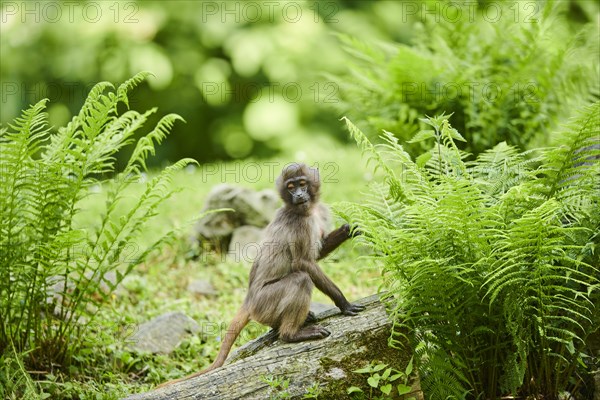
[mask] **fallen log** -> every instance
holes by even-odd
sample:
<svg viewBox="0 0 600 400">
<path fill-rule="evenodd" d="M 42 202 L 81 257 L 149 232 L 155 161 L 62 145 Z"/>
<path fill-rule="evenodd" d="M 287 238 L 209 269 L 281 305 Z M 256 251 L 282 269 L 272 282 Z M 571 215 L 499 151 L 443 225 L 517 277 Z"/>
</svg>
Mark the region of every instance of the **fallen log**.
<svg viewBox="0 0 600 400">
<path fill-rule="evenodd" d="M 266 399 L 283 395 L 290 399 L 300 398 L 310 391 L 318 390 L 320 399 L 348 399 L 346 392 L 350 386 L 360 387 L 368 393 L 367 376 L 351 372 L 375 361 L 382 362 L 402 372 L 411 357 L 409 346 L 404 352 L 388 347 L 391 325 L 387 316 L 384 304 L 380 303 L 379 294 L 356 301 L 367 308 L 356 316 L 350 317 L 341 315 L 336 307 L 317 315 L 318 323 L 330 331 L 331 335 L 323 340 L 295 343 L 284 343 L 277 339 L 276 334 L 272 331 L 243 346 L 231 356 L 226 365 L 209 373 L 159 389 L 126 397 L 130 400 L 219 399 Z M 415 397 L 420 398 L 419 393 L 411 393 Z"/>
</svg>

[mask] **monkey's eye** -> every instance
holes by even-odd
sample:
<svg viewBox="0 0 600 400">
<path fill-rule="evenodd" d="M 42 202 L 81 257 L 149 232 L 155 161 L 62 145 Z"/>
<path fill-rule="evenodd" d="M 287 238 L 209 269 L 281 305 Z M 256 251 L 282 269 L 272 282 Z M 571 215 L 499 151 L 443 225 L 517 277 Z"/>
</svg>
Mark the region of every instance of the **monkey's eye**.
<svg viewBox="0 0 600 400">
<path fill-rule="evenodd" d="M 307 183 L 306 180 L 300 180 L 299 182 L 299 186 L 301 187 L 305 187 Z"/>
<path fill-rule="evenodd" d="M 287 188 L 289 190 L 295 189 L 294 188 L 294 184 L 292 183 L 288 183 Z"/>
</svg>

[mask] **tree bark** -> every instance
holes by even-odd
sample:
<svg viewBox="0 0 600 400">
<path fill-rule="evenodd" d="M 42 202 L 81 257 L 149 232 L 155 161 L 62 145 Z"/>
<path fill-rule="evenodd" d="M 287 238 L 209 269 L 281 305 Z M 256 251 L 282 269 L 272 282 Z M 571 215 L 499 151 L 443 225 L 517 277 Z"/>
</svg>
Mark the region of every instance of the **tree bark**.
<svg viewBox="0 0 600 400">
<path fill-rule="evenodd" d="M 391 324 L 377 294 L 356 302 L 366 306 L 365 310 L 352 317 L 341 315 L 336 307 L 317 314 L 318 323 L 330 331 L 331 335 L 323 340 L 295 343 L 284 343 L 277 339 L 276 334 L 272 331 L 245 345 L 232 355 L 223 367 L 198 377 L 149 392 L 130 396 L 127 400 L 211 399 L 219 400 L 284 398 L 298 399 L 318 386 L 321 399 L 340 399 L 349 398 L 345 391 L 351 386 L 359 386 L 368 394 L 369 388 L 366 382 L 369 375 L 353 373 L 352 371 L 365 366 L 372 361 L 383 362 L 400 371 L 404 370 L 411 356 L 410 347 L 405 345 L 403 352 L 388 347 Z M 277 385 L 265 383 L 265 378 L 288 382 Z M 421 394 L 415 392 L 411 395 L 419 399 Z"/>
</svg>

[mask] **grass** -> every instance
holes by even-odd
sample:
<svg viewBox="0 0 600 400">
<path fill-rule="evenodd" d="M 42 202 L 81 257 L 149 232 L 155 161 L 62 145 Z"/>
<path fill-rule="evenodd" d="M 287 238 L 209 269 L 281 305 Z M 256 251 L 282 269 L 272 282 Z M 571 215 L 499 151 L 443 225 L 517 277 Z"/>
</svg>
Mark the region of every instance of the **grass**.
<svg viewBox="0 0 600 400">
<path fill-rule="evenodd" d="M 146 227 L 141 241 L 150 243 L 159 233 L 176 226 L 179 230 L 178 240 L 154 254 L 144 263 L 136 266 L 101 311 L 90 347 L 85 349 L 71 370 L 71 376 L 46 374 L 42 371 L 33 375 L 34 380 L 27 378 L 18 362 L 18 357 L 14 357 L 12 368 L 6 363 L 4 374 L 15 375 L 16 389 L 6 388 L 6 398 L 16 398 L 27 389 L 32 393 L 32 384 L 37 394 L 33 398 L 82 399 L 86 398 L 111 399 L 151 389 L 155 384 L 199 370 L 210 364 L 220 346 L 218 331 L 226 327 L 242 302 L 246 292 L 250 263 L 225 259 L 217 254 L 204 255 L 195 260 L 189 257 L 191 247 L 189 239 L 195 221 L 200 214 L 205 197 L 214 185 L 222 183 L 234 183 L 257 190 L 274 187 L 274 179 L 286 162 L 303 161 L 310 165 L 318 165 L 321 170 L 323 201 L 331 205 L 339 201 L 359 201 L 369 179 L 364 173 L 364 163 L 358 150 L 353 147 L 340 147 L 323 139 L 316 139 L 322 150 L 309 149 L 267 160 L 250 160 L 203 166 L 182 171 L 176 175 L 173 184 L 185 188 L 164 204 L 154 222 Z M 187 337 L 172 355 L 137 354 L 128 349 L 128 339 L 140 324 L 169 311 L 184 312 L 198 322 L 202 329 L 198 335 Z M 356 260 L 366 251 L 349 243 L 320 263 L 327 274 L 339 285 L 351 301 L 375 293 L 379 284 L 379 273 L 361 260 L 357 266 Z M 96 187 L 93 194 L 81 204 L 82 212 L 76 222 L 82 226 L 96 223 L 104 192 L 103 187 Z M 195 279 L 208 279 L 219 294 L 210 297 L 194 295 L 187 290 L 187 285 Z M 242 344 L 266 332 L 268 328 L 255 324 L 249 324 L 236 343 Z M 332 304 L 322 293 L 315 291 L 313 301 Z M 129 196 L 133 199 L 138 195 L 136 187 L 132 187 Z M 131 257 L 135 256 L 138 242 L 131 245 Z"/>
</svg>

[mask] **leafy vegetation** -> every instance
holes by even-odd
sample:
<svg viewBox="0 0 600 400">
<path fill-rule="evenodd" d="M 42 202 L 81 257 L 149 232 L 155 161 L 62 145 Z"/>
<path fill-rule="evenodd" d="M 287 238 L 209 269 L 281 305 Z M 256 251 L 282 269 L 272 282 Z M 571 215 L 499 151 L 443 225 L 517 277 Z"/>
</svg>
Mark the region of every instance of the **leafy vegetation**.
<svg viewBox="0 0 600 400">
<path fill-rule="evenodd" d="M 455 144 L 466 139 L 450 125 L 448 115 L 423 120 L 430 128 L 416 134 L 412 141 L 429 144 L 429 150 L 413 160 L 390 132 L 382 134 L 383 145 L 373 145 L 355 125 L 346 120 L 350 132 L 383 176 L 382 182 L 372 186 L 368 204 L 348 204 L 342 214 L 359 225 L 364 232 L 363 239 L 374 251 L 374 257 L 382 264 L 396 333 L 407 327 L 411 329 L 411 336 L 426 398 L 496 398 L 502 395 L 539 396 L 554 400 L 562 390 L 578 390 L 586 348 L 585 339 L 600 327 L 600 271 L 599 267 L 600 215 L 597 211 L 600 203 L 600 146 L 598 139 L 600 124 L 600 102 L 584 108 L 558 138 L 555 146 L 534 152 L 519 153 L 515 147 L 502 142 L 473 160 Z"/>
<path fill-rule="evenodd" d="M 422 23 L 414 25 L 415 31 L 410 44 L 387 42 L 375 44 L 341 36 L 354 60 L 352 72 L 339 80 L 346 113 L 369 132 L 391 131 L 404 143 L 425 127 L 419 117 L 426 115 L 450 114 L 450 122 L 467 140 L 456 145 L 476 155 L 502 142 L 522 149 L 547 143 L 550 134 L 565 118 L 600 94 L 599 42 L 597 21 L 584 25 L 575 25 L 565 17 L 569 2 L 498 2 L 488 6 L 485 2 L 471 8 L 462 3 L 451 6 L 436 1 L 426 5 L 413 3 L 415 10 L 434 10 L 420 13 Z M 405 150 L 414 157 L 426 149 L 421 141 L 404 144 Z"/>
<path fill-rule="evenodd" d="M 180 118 L 176 115 L 168 115 L 162 118 L 151 132 L 139 139 L 125 168 L 111 180 L 103 182 L 100 177 L 115 170 L 114 153 L 131 142 L 132 136 L 157 109 L 141 113 L 129 110 L 121 114 L 117 110 L 119 106 L 128 104 L 128 92 L 148 75 L 142 72 L 115 89 L 108 83 L 98 83 L 91 91 L 79 114 L 65 127 L 50 136 L 44 110 L 46 101 L 42 100 L 28 109 L 9 127 L 1 130 L 0 223 L 0 311 L 2 322 L 0 326 L 0 351 L 8 365 L 7 355 L 13 354 L 19 370 L 38 370 L 51 374 L 56 367 L 67 368 L 80 356 L 102 302 L 108 299 L 127 274 L 149 254 L 173 234 L 169 233 L 157 237 L 154 243 L 144 248 L 139 248 L 137 240 L 144 225 L 154 217 L 159 206 L 176 191 L 169 186 L 174 173 L 194 161 L 185 159 L 167 168 L 146 183 L 143 191 L 130 207 L 121 207 L 125 190 L 132 184 L 142 179 L 147 157 L 155 152 L 155 145 L 164 139 L 172 125 Z M 92 226 L 78 224 L 82 203 L 102 183 L 108 190 L 102 213 Z M 7 377 L 2 386 L 11 392 L 12 379 Z M 111 271 L 114 275 L 113 280 L 106 277 Z"/>
<path fill-rule="evenodd" d="M 289 380 L 282 377 L 276 377 L 272 375 L 262 377 L 262 379 L 270 388 L 271 393 L 269 399 L 270 400 L 288 399 L 293 397 L 288 391 L 289 385 Z M 302 399 L 318 399 L 322 391 L 318 383 L 314 383 L 313 385 L 308 388 L 306 393 L 302 395 Z"/>
<path fill-rule="evenodd" d="M 384 363 L 378 363 L 372 362 L 368 365 L 352 372 L 359 374 L 368 374 L 367 383 L 369 387 L 368 399 L 385 399 L 391 397 L 395 397 L 397 392 L 398 396 L 406 395 L 411 392 L 411 386 L 409 386 L 409 382 L 413 369 L 413 361 L 411 358 L 404 371 L 398 371 Z M 365 398 L 366 394 L 362 389 L 356 386 L 352 386 L 347 389 L 347 393 L 353 398 Z M 415 400 L 414 396 L 406 399 L 409 400 Z"/>
</svg>

